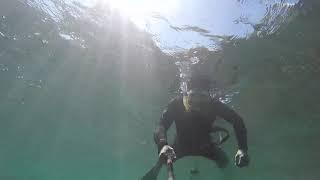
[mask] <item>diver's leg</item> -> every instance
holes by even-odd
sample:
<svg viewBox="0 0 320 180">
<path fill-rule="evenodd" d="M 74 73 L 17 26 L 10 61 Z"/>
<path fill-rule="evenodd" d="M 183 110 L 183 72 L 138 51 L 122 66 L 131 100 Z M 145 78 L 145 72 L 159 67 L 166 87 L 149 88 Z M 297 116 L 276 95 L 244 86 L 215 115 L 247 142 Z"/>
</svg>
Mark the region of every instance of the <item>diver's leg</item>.
<svg viewBox="0 0 320 180">
<path fill-rule="evenodd" d="M 211 145 L 203 154 L 203 156 L 209 159 L 214 161 L 217 165 L 217 167 L 221 169 L 221 179 L 228 180 L 232 179 L 236 179 L 236 177 L 234 177 L 233 168 L 226 168 L 229 163 L 229 160 L 226 154 L 221 148 L 216 146 L 217 145 Z"/>
<path fill-rule="evenodd" d="M 174 143 L 172 146 L 172 147 L 174 150 L 176 155 L 176 159 L 173 161 L 176 161 L 183 157 L 187 155 L 183 149 L 184 148 L 180 148 L 182 147 L 177 144 L 179 143 Z"/>
<path fill-rule="evenodd" d="M 215 161 L 218 167 L 220 168 L 224 168 L 229 164 L 229 160 L 226 154 L 221 148 L 216 146 L 217 145 L 212 144 L 208 146 L 203 150 L 202 149 L 201 155 L 211 160 Z"/>
</svg>

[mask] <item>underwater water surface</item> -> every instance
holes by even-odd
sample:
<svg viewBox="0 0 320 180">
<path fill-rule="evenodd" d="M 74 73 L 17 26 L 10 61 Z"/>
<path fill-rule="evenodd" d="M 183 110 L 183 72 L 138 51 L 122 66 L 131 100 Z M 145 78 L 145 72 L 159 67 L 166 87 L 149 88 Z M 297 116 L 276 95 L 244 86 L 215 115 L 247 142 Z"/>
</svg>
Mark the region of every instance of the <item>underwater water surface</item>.
<svg viewBox="0 0 320 180">
<path fill-rule="evenodd" d="M 198 68 L 215 82 L 212 93 L 238 112 L 243 117 L 247 127 L 250 165 L 240 169 L 233 165 L 233 157 L 237 149 L 234 134 L 223 146 L 230 159 L 230 163 L 226 169 L 220 170 L 213 162 L 201 157 L 187 157 L 175 163 L 176 180 L 246 179 L 317 180 L 320 175 L 319 157 L 320 99 L 320 28 L 319 17 L 320 3 L 315 0 L 253 0 L 199 1 L 185 0 L 160 1 L 56 0 L 0 0 L 0 180 L 96 180 L 105 179 L 119 180 L 140 179 L 157 160 L 157 150 L 153 140 L 154 128 L 169 100 L 184 90 L 184 81 L 190 77 L 190 69 Z M 158 179 L 166 179 L 166 171 L 163 167 Z M 192 168 L 198 169 L 200 173 L 196 175 L 189 173 Z M 176 132 L 171 128 L 169 133 L 171 140 Z M 232 131 L 232 127 L 226 123 L 227 128 Z"/>
</svg>

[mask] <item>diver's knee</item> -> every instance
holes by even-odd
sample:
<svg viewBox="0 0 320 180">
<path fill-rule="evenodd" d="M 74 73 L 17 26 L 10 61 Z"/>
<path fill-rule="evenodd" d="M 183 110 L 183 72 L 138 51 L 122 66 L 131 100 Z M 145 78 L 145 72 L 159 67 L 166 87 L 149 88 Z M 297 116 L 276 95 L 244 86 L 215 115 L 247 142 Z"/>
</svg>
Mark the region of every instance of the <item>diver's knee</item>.
<svg viewBox="0 0 320 180">
<path fill-rule="evenodd" d="M 218 168 L 223 169 L 227 167 L 229 163 L 229 162 L 228 158 L 223 158 L 221 159 L 220 159 L 216 161 Z"/>
</svg>

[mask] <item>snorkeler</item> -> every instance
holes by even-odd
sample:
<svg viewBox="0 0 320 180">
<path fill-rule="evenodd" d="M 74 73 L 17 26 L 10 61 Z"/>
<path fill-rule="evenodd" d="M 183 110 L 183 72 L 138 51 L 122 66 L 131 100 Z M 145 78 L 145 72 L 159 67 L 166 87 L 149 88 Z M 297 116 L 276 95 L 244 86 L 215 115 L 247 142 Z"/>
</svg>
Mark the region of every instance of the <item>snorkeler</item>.
<svg viewBox="0 0 320 180">
<path fill-rule="evenodd" d="M 214 125 L 217 116 L 224 119 L 233 125 L 238 145 L 238 150 L 234 158 L 236 167 L 246 167 L 249 163 L 249 157 L 247 153 L 248 149 L 247 144 L 247 133 L 246 128 L 242 119 L 237 113 L 218 100 L 211 97 L 209 92 L 210 88 L 210 81 L 208 77 L 204 76 L 193 76 L 187 84 L 188 92 L 178 96 L 172 100 L 170 102 L 164 111 L 154 133 L 154 140 L 158 147 L 159 159 L 155 166 L 141 179 L 144 180 L 156 180 L 162 166 L 170 154 L 174 161 L 186 156 L 202 156 L 214 161 L 215 161 L 219 168 L 224 168 L 228 163 L 228 159 L 225 153 L 219 146 L 221 143 L 212 142 L 210 134 L 216 131 L 223 131 L 224 129 Z M 173 122 L 175 122 L 176 128 L 176 135 L 173 145 L 168 145 L 166 132 Z"/>
</svg>

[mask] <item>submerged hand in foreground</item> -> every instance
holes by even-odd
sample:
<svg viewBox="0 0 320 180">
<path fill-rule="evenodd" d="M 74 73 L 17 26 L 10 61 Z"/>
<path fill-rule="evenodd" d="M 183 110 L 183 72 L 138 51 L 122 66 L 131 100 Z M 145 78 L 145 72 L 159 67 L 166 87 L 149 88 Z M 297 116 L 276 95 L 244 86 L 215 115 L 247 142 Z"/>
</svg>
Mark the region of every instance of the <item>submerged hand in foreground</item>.
<svg viewBox="0 0 320 180">
<path fill-rule="evenodd" d="M 159 158 L 163 160 L 165 163 L 167 159 L 173 160 L 172 161 L 176 159 L 176 155 L 173 148 L 171 146 L 167 145 L 163 146 L 159 154 Z"/>
</svg>

